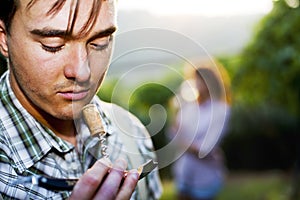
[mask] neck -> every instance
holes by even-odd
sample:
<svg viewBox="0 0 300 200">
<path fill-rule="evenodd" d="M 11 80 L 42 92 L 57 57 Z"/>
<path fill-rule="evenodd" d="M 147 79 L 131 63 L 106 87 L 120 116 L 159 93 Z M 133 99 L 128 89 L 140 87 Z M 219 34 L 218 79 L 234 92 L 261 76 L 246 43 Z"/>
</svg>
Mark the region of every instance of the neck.
<svg viewBox="0 0 300 200">
<path fill-rule="evenodd" d="M 66 141 L 70 143 L 75 146 L 76 146 L 76 130 L 75 125 L 73 120 L 63 120 L 55 118 L 46 113 L 42 111 L 36 115 L 33 114 L 34 117 L 41 123 L 52 130 L 57 136 Z"/>
<path fill-rule="evenodd" d="M 29 113 L 42 124 L 47 127 L 51 129 L 55 134 L 55 135 L 68 142 L 75 146 L 76 146 L 76 130 L 75 125 L 73 120 L 64 120 L 56 118 L 50 115 L 42 110 L 38 108 L 33 110 L 28 110 Z"/>
</svg>

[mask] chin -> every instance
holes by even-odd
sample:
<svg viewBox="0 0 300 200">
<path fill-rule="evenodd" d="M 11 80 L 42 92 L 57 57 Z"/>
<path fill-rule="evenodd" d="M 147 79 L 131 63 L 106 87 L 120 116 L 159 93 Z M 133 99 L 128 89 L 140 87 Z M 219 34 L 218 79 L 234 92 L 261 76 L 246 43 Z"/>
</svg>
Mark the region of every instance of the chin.
<svg viewBox="0 0 300 200">
<path fill-rule="evenodd" d="M 53 115 L 53 117 L 54 117 L 60 120 L 67 120 L 65 121 L 71 120 L 78 119 L 76 118 L 80 117 L 80 113 L 74 112 L 75 113 L 71 112 L 65 112 L 61 113 L 58 113 Z"/>
<path fill-rule="evenodd" d="M 73 107 L 65 108 L 60 109 L 62 110 L 57 110 L 57 112 L 52 114 L 54 115 L 53 116 L 58 119 L 65 120 L 71 120 L 79 118 L 81 115 L 81 109 L 83 108 L 75 108 L 72 106 Z"/>
</svg>

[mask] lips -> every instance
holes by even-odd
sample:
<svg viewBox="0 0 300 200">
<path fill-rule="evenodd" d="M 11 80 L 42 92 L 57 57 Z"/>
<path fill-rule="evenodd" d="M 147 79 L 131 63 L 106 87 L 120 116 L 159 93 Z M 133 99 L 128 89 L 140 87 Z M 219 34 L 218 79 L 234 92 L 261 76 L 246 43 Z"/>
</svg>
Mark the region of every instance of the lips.
<svg viewBox="0 0 300 200">
<path fill-rule="evenodd" d="M 87 97 L 89 92 L 89 90 L 75 90 L 71 91 L 59 92 L 58 94 L 63 97 L 63 98 L 67 100 L 78 101 L 83 99 Z"/>
</svg>

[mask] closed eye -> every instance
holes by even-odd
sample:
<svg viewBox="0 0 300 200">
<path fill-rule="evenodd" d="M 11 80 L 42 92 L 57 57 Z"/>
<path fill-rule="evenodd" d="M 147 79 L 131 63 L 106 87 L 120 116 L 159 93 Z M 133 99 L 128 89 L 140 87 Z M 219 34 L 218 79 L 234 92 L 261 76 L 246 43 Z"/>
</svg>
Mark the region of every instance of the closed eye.
<svg viewBox="0 0 300 200">
<path fill-rule="evenodd" d="M 61 50 L 62 48 L 63 50 L 64 45 L 54 46 L 50 46 L 43 44 L 41 44 L 43 49 L 48 52 L 53 53 L 55 53 Z"/>
<path fill-rule="evenodd" d="M 91 43 L 91 45 L 94 49 L 98 51 L 102 51 L 108 48 L 109 44 L 109 43 L 102 45 Z"/>
<path fill-rule="evenodd" d="M 94 41 L 89 44 L 94 48 L 92 49 L 95 49 L 97 51 L 101 51 L 106 50 L 109 46 L 110 48 L 110 45 L 113 39 L 113 37 L 111 34 L 110 36 L 103 38 L 94 40 Z"/>
</svg>

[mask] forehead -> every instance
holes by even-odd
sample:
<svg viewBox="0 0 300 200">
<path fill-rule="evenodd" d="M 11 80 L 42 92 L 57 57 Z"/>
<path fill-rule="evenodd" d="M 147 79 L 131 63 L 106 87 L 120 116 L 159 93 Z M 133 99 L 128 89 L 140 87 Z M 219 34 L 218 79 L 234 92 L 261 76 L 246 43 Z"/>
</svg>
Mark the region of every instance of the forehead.
<svg viewBox="0 0 300 200">
<path fill-rule="evenodd" d="M 101 26 L 105 29 L 103 26 L 113 26 L 115 23 L 115 5 L 114 0 L 20 0 L 19 8 L 18 8 L 17 12 L 24 22 L 31 28 L 30 26 L 34 26 L 34 28 L 40 28 L 40 29 L 52 27 L 56 29 L 63 30 L 69 30 L 71 26 L 73 33 L 80 32 L 83 27 L 90 28 L 91 23 L 94 27 Z"/>
</svg>

